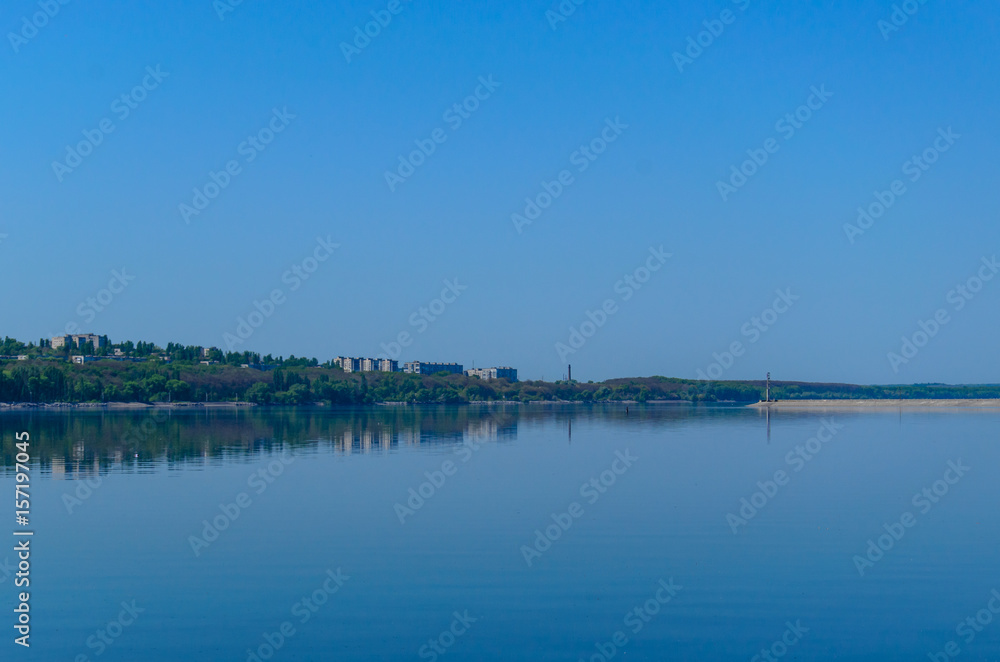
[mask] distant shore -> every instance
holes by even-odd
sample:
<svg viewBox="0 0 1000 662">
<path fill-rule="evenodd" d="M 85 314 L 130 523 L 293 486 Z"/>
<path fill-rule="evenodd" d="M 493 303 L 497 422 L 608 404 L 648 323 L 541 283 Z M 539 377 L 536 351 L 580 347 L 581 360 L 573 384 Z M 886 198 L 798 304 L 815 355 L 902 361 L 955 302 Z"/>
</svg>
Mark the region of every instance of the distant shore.
<svg viewBox="0 0 1000 662">
<path fill-rule="evenodd" d="M 260 405 L 255 402 L 194 402 L 152 403 L 130 402 L 88 403 L 0 403 L 0 411 L 32 410 L 55 411 L 82 410 L 88 411 L 101 410 L 132 411 L 142 411 L 158 409 L 207 409 L 261 408 L 330 407 L 328 402 L 307 403 L 296 405 Z M 458 405 L 559 405 L 598 404 L 605 405 L 632 405 L 641 404 L 634 400 L 604 401 L 584 403 L 567 400 L 541 400 L 524 402 L 513 400 L 496 400 L 492 401 L 475 401 L 447 404 Z M 385 407 L 446 404 L 437 402 L 395 402 L 389 401 L 371 403 L 363 405 L 349 404 L 342 406 L 380 406 Z M 650 401 L 646 404 L 693 404 L 688 400 L 665 400 L 663 401 Z"/>
<path fill-rule="evenodd" d="M 864 409 L 871 408 L 1000 408 L 1000 399 L 839 399 L 820 399 L 816 400 L 785 400 L 754 403 L 749 407 L 790 410 L 801 409 L 834 408 Z"/>
<path fill-rule="evenodd" d="M 109 403 L 0 403 L 0 411 L 7 410 L 133 410 L 166 409 L 215 408 L 233 408 L 256 407 L 256 404 L 248 402 L 214 402 L 200 403 L 186 402 L 164 403 L 117 402 Z"/>
<path fill-rule="evenodd" d="M 963 408 L 1000 409 L 1000 399 L 807 399 L 749 403 L 743 405 L 751 408 L 791 410 L 842 409 L 952 408 Z M 130 402 L 86 403 L 0 403 L 0 412 L 7 411 L 131 411 L 205 409 L 270 408 L 251 402 L 240 401 L 236 402 L 163 402 L 152 403 Z M 475 401 L 455 404 L 472 405 L 570 405 L 589 404 L 612 405 L 638 405 L 643 404 L 633 400 L 603 401 L 584 403 L 567 400 L 542 400 L 526 402 L 497 400 L 493 401 Z M 658 405 L 695 405 L 691 400 L 651 400 L 644 404 Z M 434 403 L 380 402 L 365 406 L 410 406 L 414 404 L 441 404 Z M 328 407 L 329 403 L 318 402 L 299 405 L 273 405 L 279 408 L 292 407 Z M 738 405 L 742 403 L 730 401 L 722 401 L 717 404 Z"/>
</svg>

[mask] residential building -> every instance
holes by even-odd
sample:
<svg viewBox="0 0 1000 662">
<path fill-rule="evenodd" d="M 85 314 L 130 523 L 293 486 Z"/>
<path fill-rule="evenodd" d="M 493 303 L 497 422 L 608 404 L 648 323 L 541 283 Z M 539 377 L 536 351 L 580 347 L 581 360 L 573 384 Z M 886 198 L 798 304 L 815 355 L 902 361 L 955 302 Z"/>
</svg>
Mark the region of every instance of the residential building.
<svg viewBox="0 0 1000 662">
<path fill-rule="evenodd" d="M 101 336 L 94 334 L 74 334 L 54 337 L 50 340 L 52 349 L 59 349 L 68 345 L 76 348 L 80 348 L 87 343 L 92 343 L 95 349 L 108 346 L 108 340 L 107 336 Z"/>
<path fill-rule="evenodd" d="M 398 372 L 398 362 L 390 359 L 356 358 L 344 357 L 339 357 L 333 360 L 335 365 L 339 366 L 346 372 Z"/>
<path fill-rule="evenodd" d="M 340 366 L 346 373 L 356 372 L 360 372 L 362 359 L 358 358 L 338 357 L 334 360 L 334 364 Z"/>
<path fill-rule="evenodd" d="M 465 372 L 466 375 L 479 377 L 480 379 L 487 380 L 506 379 L 511 382 L 517 382 L 517 370 L 510 367 L 495 367 L 487 368 L 471 369 Z"/>
<path fill-rule="evenodd" d="M 451 363 L 436 363 L 415 361 L 404 363 L 403 372 L 415 374 L 429 375 L 436 374 L 440 372 L 446 372 L 454 374 L 463 374 L 463 365 Z"/>
</svg>

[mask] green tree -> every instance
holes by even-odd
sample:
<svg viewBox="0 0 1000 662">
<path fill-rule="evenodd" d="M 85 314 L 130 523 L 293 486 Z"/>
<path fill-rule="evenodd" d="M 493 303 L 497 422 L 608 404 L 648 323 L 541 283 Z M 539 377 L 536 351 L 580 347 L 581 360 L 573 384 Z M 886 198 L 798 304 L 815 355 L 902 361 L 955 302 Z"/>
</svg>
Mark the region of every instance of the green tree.
<svg viewBox="0 0 1000 662">
<path fill-rule="evenodd" d="M 274 392 L 271 386 L 263 382 L 255 382 L 248 390 L 246 394 L 247 401 L 253 402 L 259 405 L 267 405 L 272 403 L 274 399 Z"/>
<path fill-rule="evenodd" d="M 191 389 L 190 385 L 183 381 L 177 379 L 173 379 L 166 382 L 165 388 L 172 400 L 189 400 L 191 395 Z"/>
</svg>

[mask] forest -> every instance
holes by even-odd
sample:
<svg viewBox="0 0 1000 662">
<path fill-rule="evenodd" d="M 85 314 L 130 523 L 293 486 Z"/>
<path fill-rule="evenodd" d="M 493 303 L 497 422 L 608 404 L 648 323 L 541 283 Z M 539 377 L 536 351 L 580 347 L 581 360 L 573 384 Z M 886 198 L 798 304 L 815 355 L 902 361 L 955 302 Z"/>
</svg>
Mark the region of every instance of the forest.
<svg viewBox="0 0 1000 662">
<path fill-rule="evenodd" d="M 44 344 L 27 344 L 5 337 L 0 350 L 0 403 L 249 402 L 261 405 L 412 403 L 526 402 L 543 401 L 600 402 L 629 401 L 756 402 L 764 398 L 764 381 L 699 381 L 659 376 L 611 379 L 602 382 L 481 380 L 476 377 L 449 374 L 419 375 L 400 373 L 346 373 L 330 361 L 322 364 L 315 358 L 261 356 L 252 352 L 234 353 L 211 349 L 207 354 L 199 347 L 170 343 L 163 349 L 149 342 L 127 342 L 100 348 L 92 362 L 73 364 L 70 355 L 93 348 L 54 350 Z M 871 386 L 793 382 L 771 382 L 772 399 L 989 398 L 1000 398 L 1000 386 L 952 386 L 941 384 Z M 122 354 L 113 358 L 115 348 Z"/>
</svg>

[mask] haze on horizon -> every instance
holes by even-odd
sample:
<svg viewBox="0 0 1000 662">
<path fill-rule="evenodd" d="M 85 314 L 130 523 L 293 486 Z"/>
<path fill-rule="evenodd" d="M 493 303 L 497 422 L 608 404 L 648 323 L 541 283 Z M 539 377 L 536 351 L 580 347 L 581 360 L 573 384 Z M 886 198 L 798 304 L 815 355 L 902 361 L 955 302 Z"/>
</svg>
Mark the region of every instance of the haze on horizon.
<svg viewBox="0 0 1000 662">
<path fill-rule="evenodd" d="M 233 348 L 287 356 L 378 356 L 405 332 L 411 343 L 393 359 L 515 366 L 521 379 L 560 379 L 570 362 L 577 380 L 654 375 L 695 378 L 742 345 L 719 378 L 868 383 L 996 383 L 1000 242 L 996 121 L 1000 6 L 858 0 L 822 6 L 746 0 L 699 3 L 499 3 L 431 5 L 403 0 L 295 6 L 273 1 L 184 0 L 153 8 L 106 0 L 62 5 L 32 32 L 38 1 L 12 0 L 1 14 L 0 74 L 7 97 L 0 215 L 1 333 L 26 341 L 64 332 L 68 323 L 111 338 L 219 346 L 256 310 L 263 322 Z"/>
</svg>

